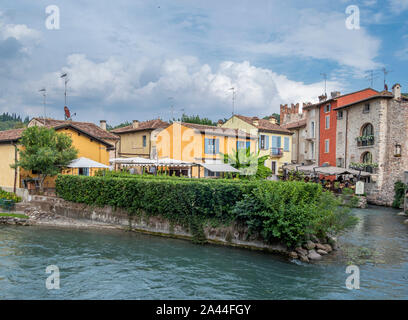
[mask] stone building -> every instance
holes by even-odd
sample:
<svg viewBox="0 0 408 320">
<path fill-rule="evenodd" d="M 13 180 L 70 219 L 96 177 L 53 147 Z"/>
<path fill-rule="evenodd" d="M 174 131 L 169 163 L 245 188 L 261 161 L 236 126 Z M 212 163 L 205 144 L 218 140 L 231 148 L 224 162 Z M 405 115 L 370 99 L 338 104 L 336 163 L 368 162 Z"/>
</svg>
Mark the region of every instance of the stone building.
<svg viewBox="0 0 408 320">
<path fill-rule="evenodd" d="M 282 126 L 294 133 L 292 137 L 292 163 L 300 163 L 311 164 L 318 163 L 319 155 L 318 151 L 319 141 L 319 114 L 318 109 L 310 103 L 303 103 L 302 113 L 299 112 L 299 104 L 289 106 L 287 105 L 280 105 L 280 122 Z"/>
<path fill-rule="evenodd" d="M 336 155 L 338 166 L 347 168 L 358 167 L 373 174 L 365 185 L 365 191 L 370 202 L 382 205 L 391 205 L 394 197 L 394 183 L 398 180 L 403 180 L 404 171 L 408 169 L 408 98 L 401 95 L 401 86 L 397 83 L 393 88 L 393 92 L 384 91 L 377 94 L 336 108 L 337 116 L 337 125 L 336 134 L 337 138 Z"/>
</svg>

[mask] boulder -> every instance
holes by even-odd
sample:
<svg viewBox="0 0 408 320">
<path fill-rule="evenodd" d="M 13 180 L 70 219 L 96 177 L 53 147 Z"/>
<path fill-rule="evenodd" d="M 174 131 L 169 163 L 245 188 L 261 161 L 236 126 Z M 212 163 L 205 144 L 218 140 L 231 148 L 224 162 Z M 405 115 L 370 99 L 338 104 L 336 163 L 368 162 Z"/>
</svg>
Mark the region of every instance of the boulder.
<svg viewBox="0 0 408 320">
<path fill-rule="evenodd" d="M 408 220 L 407 218 L 404 222 L 404 224 L 408 224 Z"/>
<path fill-rule="evenodd" d="M 298 259 L 298 255 L 295 251 L 291 251 L 289 254 L 290 257 L 294 259 Z"/>
<path fill-rule="evenodd" d="M 314 234 L 310 235 L 310 240 L 314 242 L 315 243 L 319 243 L 320 242 L 318 238 L 314 235 L 312 235 Z"/>
<path fill-rule="evenodd" d="M 316 243 L 315 248 L 317 249 L 326 250 L 326 246 L 325 245 L 320 243 Z"/>
<path fill-rule="evenodd" d="M 308 264 L 309 260 L 308 257 L 303 255 L 300 255 L 299 257 L 300 261 L 305 262 L 307 262 Z"/>
<path fill-rule="evenodd" d="M 314 249 L 316 245 L 310 240 L 309 240 L 302 246 L 305 248 L 309 250 L 310 250 Z"/>
<path fill-rule="evenodd" d="M 329 253 L 334 250 L 332 248 L 331 245 L 327 244 L 326 244 L 324 245 L 324 249 L 321 249 Z"/>
<path fill-rule="evenodd" d="M 326 255 L 329 253 L 325 251 L 326 250 L 318 249 L 317 252 L 318 254 L 322 255 Z"/>
<path fill-rule="evenodd" d="M 401 216 L 406 216 L 405 212 L 400 212 L 396 215 Z"/>
<path fill-rule="evenodd" d="M 298 248 L 295 248 L 295 251 L 300 255 L 306 256 L 308 254 L 307 250 L 304 249 L 300 247 L 296 247 Z"/>
<path fill-rule="evenodd" d="M 332 246 L 336 245 L 337 243 L 337 238 L 333 236 L 328 236 L 327 239 L 327 243 L 331 245 Z"/>
<path fill-rule="evenodd" d="M 314 250 L 309 250 L 308 256 L 307 254 L 308 259 L 313 260 L 320 260 L 322 258 L 321 255 Z"/>
</svg>

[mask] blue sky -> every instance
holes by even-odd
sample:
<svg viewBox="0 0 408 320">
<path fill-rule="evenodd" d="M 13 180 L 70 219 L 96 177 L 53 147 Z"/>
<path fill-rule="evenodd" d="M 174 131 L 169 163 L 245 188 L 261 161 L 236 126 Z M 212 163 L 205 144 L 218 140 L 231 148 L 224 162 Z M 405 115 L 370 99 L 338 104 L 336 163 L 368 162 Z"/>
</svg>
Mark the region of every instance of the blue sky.
<svg viewBox="0 0 408 320">
<path fill-rule="evenodd" d="M 230 1 L 224 0 L 212 1 L 156 0 L 146 1 L 124 0 L 111 1 L 25 0 L 2 0 L 0 7 L 0 112 L 15 112 L 30 117 L 43 115 L 42 98 L 38 90 L 45 86 L 47 90 L 47 116 L 61 119 L 63 115 L 63 83 L 59 76 L 62 72 L 68 72 L 70 79 L 68 86 L 68 107 L 77 114 L 76 120 L 97 122 L 103 118 L 113 125 L 126 121 L 159 118 L 169 120 L 173 103 L 175 116 L 180 116 L 183 110 L 189 114 L 197 114 L 216 120 L 231 116 L 231 86 L 236 89 L 236 113 L 263 116 L 278 112 L 280 103 L 314 102 L 324 89 L 321 73 L 328 74 L 328 91 L 349 92 L 367 87 L 371 84 L 365 77 L 369 70 L 376 70 L 373 88 L 383 90 L 382 67 L 392 71 L 387 76 L 388 88 L 398 81 L 408 93 L 407 69 L 408 63 L 408 0 L 310 1 Z M 48 5 L 57 5 L 60 12 L 60 30 L 48 30 L 44 24 L 47 17 L 45 10 Z M 357 5 L 360 11 L 360 30 L 346 29 L 346 8 L 350 5 Z"/>
</svg>

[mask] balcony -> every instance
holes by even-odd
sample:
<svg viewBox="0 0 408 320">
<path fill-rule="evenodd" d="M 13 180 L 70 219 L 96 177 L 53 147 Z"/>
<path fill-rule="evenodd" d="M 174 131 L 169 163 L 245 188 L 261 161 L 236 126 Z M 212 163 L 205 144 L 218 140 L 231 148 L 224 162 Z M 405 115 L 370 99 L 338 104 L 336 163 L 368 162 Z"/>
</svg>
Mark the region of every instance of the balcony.
<svg viewBox="0 0 408 320">
<path fill-rule="evenodd" d="M 275 147 L 271 148 L 271 156 L 274 157 L 282 157 L 283 155 L 283 148 L 273 148 Z"/>
<path fill-rule="evenodd" d="M 373 146 L 375 141 L 374 136 L 372 135 L 368 136 L 361 136 L 356 138 L 357 142 L 357 146 L 360 147 L 366 147 Z"/>
</svg>

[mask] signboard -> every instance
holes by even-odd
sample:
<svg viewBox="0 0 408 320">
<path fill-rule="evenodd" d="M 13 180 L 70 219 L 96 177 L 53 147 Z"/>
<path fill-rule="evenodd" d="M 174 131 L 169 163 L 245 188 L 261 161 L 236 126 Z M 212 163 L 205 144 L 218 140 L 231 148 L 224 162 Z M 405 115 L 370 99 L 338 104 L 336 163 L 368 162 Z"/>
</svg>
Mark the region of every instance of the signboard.
<svg viewBox="0 0 408 320">
<path fill-rule="evenodd" d="M 355 193 L 358 195 L 360 195 L 364 194 L 364 182 L 360 181 L 359 180 L 356 184 Z"/>
</svg>

